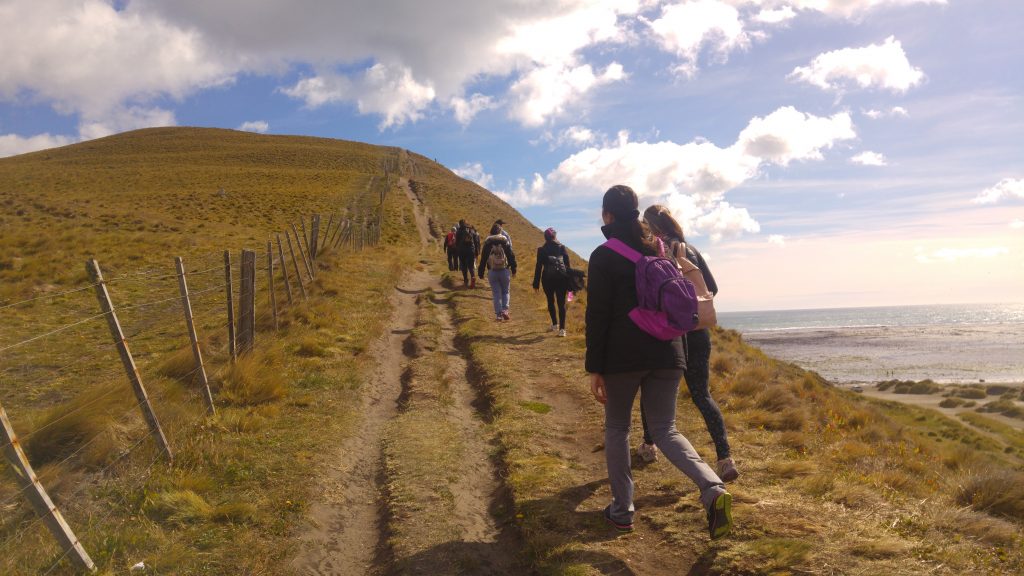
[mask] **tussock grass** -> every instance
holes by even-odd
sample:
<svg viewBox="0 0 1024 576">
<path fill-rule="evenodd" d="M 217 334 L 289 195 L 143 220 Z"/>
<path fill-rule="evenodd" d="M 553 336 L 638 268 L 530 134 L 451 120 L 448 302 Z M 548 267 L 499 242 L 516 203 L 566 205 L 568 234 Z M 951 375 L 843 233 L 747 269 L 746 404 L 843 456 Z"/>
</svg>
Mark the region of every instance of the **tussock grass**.
<svg viewBox="0 0 1024 576">
<path fill-rule="evenodd" d="M 112 460 L 118 453 L 129 446 L 132 427 L 121 422 L 120 417 L 135 404 L 127 382 L 112 383 L 87 389 L 70 401 L 47 410 L 34 420 L 31 434 L 22 442 L 27 455 L 34 466 L 73 458 L 82 465 L 91 468 L 102 467 Z"/>
<path fill-rule="evenodd" d="M 186 384 L 192 384 L 198 381 L 199 376 L 193 352 L 190 346 L 166 355 L 161 360 L 157 370 L 158 374 L 167 378 L 180 381 Z M 209 357 L 209 352 L 200 346 L 200 350 L 204 357 Z"/>
<path fill-rule="evenodd" d="M 1003 471 L 980 473 L 966 478 L 961 484 L 956 494 L 956 500 L 959 504 L 971 507 L 976 510 L 1021 521 L 1024 521 L 1024 473 L 1004 470 Z"/>
<path fill-rule="evenodd" d="M 164 521 L 177 524 L 188 524 L 208 521 L 211 517 L 214 509 L 203 497 L 191 490 L 173 490 L 152 495 L 144 507 L 149 514 L 155 518 Z"/>
<path fill-rule="evenodd" d="M 247 356 L 239 357 L 236 363 L 229 367 L 220 383 L 219 396 L 223 400 L 236 405 L 249 406 L 278 401 L 287 394 L 287 384 L 282 372 L 282 367 L 266 362 L 258 350 Z"/>
</svg>

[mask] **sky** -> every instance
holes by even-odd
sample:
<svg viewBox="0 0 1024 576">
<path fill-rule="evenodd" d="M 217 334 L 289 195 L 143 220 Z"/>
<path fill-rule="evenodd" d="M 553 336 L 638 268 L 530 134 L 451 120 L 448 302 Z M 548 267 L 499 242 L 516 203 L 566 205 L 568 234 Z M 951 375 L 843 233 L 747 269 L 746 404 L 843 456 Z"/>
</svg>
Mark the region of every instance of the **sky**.
<svg viewBox="0 0 1024 576">
<path fill-rule="evenodd" d="M 600 198 L 609 186 L 626 183 L 639 193 L 641 206 L 668 205 L 692 243 L 705 254 L 721 289 L 716 305 L 722 311 L 951 303 L 1024 301 L 1024 40 L 1024 2 L 1013 0 L 450 0 L 304 0 L 0 0 L 0 156 L 9 156 L 151 126 L 210 126 L 264 133 L 331 137 L 406 148 L 432 158 L 503 197 L 541 228 L 554 227 L 568 246 L 586 257 L 600 242 Z"/>
</svg>

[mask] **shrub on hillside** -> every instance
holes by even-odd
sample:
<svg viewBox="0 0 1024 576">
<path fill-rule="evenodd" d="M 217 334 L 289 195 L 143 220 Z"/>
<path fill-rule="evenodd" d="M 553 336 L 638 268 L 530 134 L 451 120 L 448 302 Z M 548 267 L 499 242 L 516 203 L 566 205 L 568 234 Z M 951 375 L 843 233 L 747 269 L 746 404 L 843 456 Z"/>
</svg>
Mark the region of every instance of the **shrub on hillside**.
<svg viewBox="0 0 1024 576">
<path fill-rule="evenodd" d="M 979 399 L 983 399 L 987 397 L 987 393 L 984 389 L 973 387 L 958 389 L 955 395 L 962 398 L 978 400 Z"/>
<path fill-rule="evenodd" d="M 1015 471 L 1004 470 L 976 475 L 966 479 L 957 490 L 955 497 L 958 503 L 995 516 L 1002 516 L 1018 520 L 1024 520 L 1024 473 Z"/>
</svg>

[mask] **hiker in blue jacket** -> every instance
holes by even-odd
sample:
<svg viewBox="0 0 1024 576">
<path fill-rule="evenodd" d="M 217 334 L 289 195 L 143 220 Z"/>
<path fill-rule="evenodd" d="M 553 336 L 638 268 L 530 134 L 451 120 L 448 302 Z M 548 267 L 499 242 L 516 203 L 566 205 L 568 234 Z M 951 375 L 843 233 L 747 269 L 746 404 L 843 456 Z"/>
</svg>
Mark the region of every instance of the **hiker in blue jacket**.
<svg viewBox="0 0 1024 576">
<path fill-rule="evenodd" d="M 642 402 L 653 441 L 668 460 L 698 486 L 712 540 L 724 536 L 732 528 L 731 507 L 732 498 L 715 472 L 702 459 L 690 443 L 675 427 L 675 413 L 678 390 L 686 365 L 681 338 L 661 340 L 640 329 L 629 317 L 629 312 L 638 306 L 634 263 L 603 244 L 595 249 L 590 258 L 586 323 L 586 370 L 590 375 L 592 394 L 605 408 L 605 451 L 612 501 L 604 511 L 605 520 L 621 531 L 632 531 L 635 508 L 633 503 L 634 485 L 631 474 L 629 440 L 632 406 L 638 390 L 642 390 Z M 629 186 L 617 185 L 605 192 L 602 206 L 603 232 L 607 239 L 616 238 L 634 250 L 649 256 L 658 255 L 657 245 L 644 224 L 640 223 L 637 196 Z"/>
<path fill-rule="evenodd" d="M 702 415 L 716 448 L 717 458 L 717 472 L 724 482 L 730 482 L 738 478 L 739 474 L 733 461 L 721 410 L 711 396 L 709 387 L 711 343 L 710 330 L 702 329 L 687 333 L 684 339 L 687 363 L 684 378 L 693 401 Z M 666 257 L 679 261 L 685 258 L 699 269 L 709 292 L 717 295 L 718 287 L 709 267 L 701 254 L 692 244 L 686 243 L 682 228 L 665 206 L 653 205 L 645 210 L 643 218 L 653 234 L 662 240 Z M 648 430 L 644 409 L 641 403 L 641 417 L 644 427 L 644 441 L 636 451 L 642 460 L 649 462 L 657 459 L 656 448 Z"/>
</svg>

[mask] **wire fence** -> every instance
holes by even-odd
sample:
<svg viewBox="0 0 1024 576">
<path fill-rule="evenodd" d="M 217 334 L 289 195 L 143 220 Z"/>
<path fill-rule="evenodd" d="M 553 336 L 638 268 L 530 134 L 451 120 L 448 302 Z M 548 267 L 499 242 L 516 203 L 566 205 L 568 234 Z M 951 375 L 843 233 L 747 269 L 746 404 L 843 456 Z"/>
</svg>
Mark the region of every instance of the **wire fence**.
<svg viewBox="0 0 1024 576">
<path fill-rule="evenodd" d="M 364 217 L 359 210 L 367 201 L 365 196 L 346 209 L 323 220 L 318 214 L 276 234 L 259 250 L 209 252 L 183 257 L 184 276 L 175 269 L 175 263 L 102 277 L 101 263 L 93 263 L 91 278 L 78 287 L 0 304 L 0 321 L 6 328 L 0 336 L 0 395 L 0 407 L 5 425 L 0 450 L 16 469 L 28 472 L 17 476 L 16 488 L 0 478 L 0 557 L 8 557 L 29 542 L 44 542 L 42 525 L 63 545 L 36 573 L 51 574 L 62 566 L 88 570 L 92 562 L 67 523 L 56 522 L 61 506 L 73 516 L 84 515 L 90 527 L 103 526 L 114 515 L 133 505 L 126 496 L 149 479 L 156 465 L 174 466 L 173 448 L 164 436 L 158 408 L 184 403 L 168 411 L 174 438 L 189 438 L 215 409 L 214 402 L 203 408 L 194 384 L 203 374 L 221 382 L 241 350 L 252 349 L 262 331 L 275 330 L 283 310 L 308 298 L 316 277 L 320 256 L 333 250 L 359 249 L 379 243 L 381 217 Z M 77 470 L 90 479 L 58 494 L 56 507 L 41 510 L 37 501 L 50 498 L 32 468 L 31 457 L 51 470 Z M 100 517 L 82 512 L 78 503 L 89 489 L 102 482 L 119 482 L 121 502 L 107 502 L 108 510 Z M 125 431 L 120 443 L 104 452 L 112 429 Z M 36 445 L 57 446 L 60 450 L 39 456 Z M 140 464 L 126 465 L 148 449 L 154 453 Z M 103 420 L 99 426 L 83 426 L 82 420 Z M 88 457 L 96 449 L 101 457 Z M 132 386 L 123 386 L 125 375 Z"/>
</svg>

